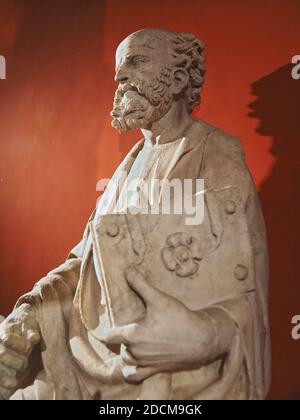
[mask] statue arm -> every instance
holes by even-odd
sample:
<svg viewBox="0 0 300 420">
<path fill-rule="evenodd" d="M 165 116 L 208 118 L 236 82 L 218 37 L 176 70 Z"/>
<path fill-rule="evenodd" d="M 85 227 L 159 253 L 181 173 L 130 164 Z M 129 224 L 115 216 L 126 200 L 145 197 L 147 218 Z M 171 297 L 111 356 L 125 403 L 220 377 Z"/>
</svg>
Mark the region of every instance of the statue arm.
<svg viewBox="0 0 300 420">
<path fill-rule="evenodd" d="M 244 155 L 238 139 L 226 136 L 222 133 L 218 132 L 213 134 L 206 151 L 205 161 L 209 163 L 204 166 L 202 176 L 207 182 L 207 188 L 221 188 L 228 185 L 239 187 L 245 212 L 252 251 L 254 268 L 254 284 L 251 290 L 227 301 L 223 301 L 204 310 L 211 320 L 216 332 L 215 351 L 211 353 L 214 358 L 232 351 L 234 337 L 240 337 L 240 348 L 238 353 L 241 358 L 240 363 L 246 363 L 248 374 L 253 380 L 253 391 L 258 398 L 265 398 L 270 382 L 270 344 L 268 320 L 268 261 L 267 242 L 263 215 L 257 192 L 250 174 L 244 160 Z"/>
<path fill-rule="evenodd" d="M 263 216 L 255 188 L 249 174 L 245 172 L 243 191 L 248 183 L 248 193 L 244 197 L 244 204 L 253 257 L 254 273 L 254 284 L 252 289 L 247 291 L 228 300 L 221 301 L 200 311 L 201 314 L 209 319 L 215 331 L 216 338 L 215 349 L 211 354 L 211 359 L 219 357 L 223 354 L 228 353 L 231 347 L 232 338 L 239 333 L 244 333 L 249 326 L 249 320 L 253 324 L 253 318 L 260 320 L 255 327 L 260 331 L 260 336 L 267 339 L 264 335 L 268 330 L 268 316 L 267 312 L 268 290 L 268 261 L 266 239 Z"/>
<path fill-rule="evenodd" d="M 45 321 L 43 307 L 47 308 L 47 318 L 54 310 L 57 324 L 64 325 L 63 318 L 68 319 L 72 305 L 73 300 L 79 279 L 83 254 L 88 236 L 88 230 L 86 227 L 82 240 L 76 247 L 72 249 L 64 263 L 49 273 L 35 284 L 32 290 L 19 298 L 12 312 L 0 326 L 0 399 L 7 399 L 16 388 L 27 378 L 27 374 L 32 370 L 28 368 L 28 363 L 33 347 L 40 342 L 41 336 L 46 331 L 41 331 L 42 325 L 39 323 Z M 10 380 L 11 375 L 5 371 L 16 372 L 14 380 Z M 88 221 L 91 221 L 95 212 L 94 212 Z M 47 320 L 49 326 L 51 321 Z"/>
<path fill-rule="evenodd" d="M 82 258 L 81 253 L 75 255 L 72 250 L 65 262 L 58 267 L 52 270 L 35 284 L 32 290 L 19 298 L 15 306 L 15 308 L 25 304 L 29 305 L 33 307 L 41 301 L 42 292 L 45 287 L 53 287 L 57 293 L 62 305 L 64 312 L 68 312 L 68 305 L 63 304 L 71 299 L 74 296 L 79 278 Z M 83 245 L 82 240 L 78 245 Z"/>
</svg>

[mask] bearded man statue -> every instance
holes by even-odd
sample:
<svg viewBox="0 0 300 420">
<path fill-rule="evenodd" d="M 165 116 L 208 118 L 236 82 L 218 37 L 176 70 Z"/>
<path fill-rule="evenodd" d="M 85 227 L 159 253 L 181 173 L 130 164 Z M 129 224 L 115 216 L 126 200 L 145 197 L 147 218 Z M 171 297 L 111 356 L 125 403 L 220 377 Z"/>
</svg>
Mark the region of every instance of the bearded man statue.
<svg viewBox="0 0 300 420">
<path fill-rule="evenodd" d="M 156 29 L 146 29 L 133 33 L 120 43 L 116 54 L 116 80 L 119 84 L 114 101 L 112 126 L 121 132 L 140 128 L 144 138 L 135 145 L 116 171 L 90 218 L 81 241 L 70 253 L 66 261 L 35 284 L 33 290 L 20 298 L 11 314 L 0 326 L 0 394 L 2 399 L 24 400 L 59 399 L 262 399 L 266 397 L 270 381 L 270 353 L 267 303 L 268 297 L 268 261 L 263 217 L 253 182 L 246 166 L 239 140 L 200 120 L 192 119 L 192 112 L 199 103 L 205 74 L 204 44 L 192 34 Z M 166 244 L 164 234 L 170 223 L 168 216 L 157 215 L 152 229 L 151 215 L 143 225 L 155 244 L 143 251 L 149 266 L 130 264 L 112 277 L 117 292 L 110 305 L 124 301 L 121 286 L 130 290 L 143 304 L 143 315 L 129 323 L 124 315 L 119 323 L 110 323 L 103 266 L 114 273 L 121 257 L 116 250 L 123 238 L 117 224 L 106 225 L 106 231 L 96 230 L 109 214 L 118 217 L 127 207 L 139 207 L 140 191 L 137 186 L 129 191 L 125 187 L 130 180 L 165 180 L 204 179 L 208 233 L 202 241 L 193 227 L 193 238 L 177 232 L 168 236 Z M 133 239 L 139 237 L 135 250 L 137 255 L 142 251 L 145 238 L 134 231 Z M 99 249 L 107 243 L 107 235 L 116 244 L 103 256 Z M 128 303 L 118 311 L 133 311 L 133 305 Z M 156 206 L 158 198 L 150 193 L 148 201 Z M 200 243 L 199 247 L 192 245 L 193 240 Z"/>
</svg>

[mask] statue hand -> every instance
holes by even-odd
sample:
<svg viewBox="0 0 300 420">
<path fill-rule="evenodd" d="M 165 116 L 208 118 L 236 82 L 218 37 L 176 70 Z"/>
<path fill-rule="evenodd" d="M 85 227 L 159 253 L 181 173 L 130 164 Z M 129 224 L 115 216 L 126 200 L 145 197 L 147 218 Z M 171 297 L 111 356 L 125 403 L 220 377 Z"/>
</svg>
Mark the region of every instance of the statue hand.
<svg viewBox="0 0 300 420">
<path fill-rule="evenodd" d="M 32 350 L 33 346 L 39 342 L 40 337 L 36 320 L 33 314 L 32 309 L 29 304 L 22 304 L 11 313 L 0 325 L 0 399 L 8 399 L 9 397 L 15 389 L 28 364 L 28 358 Z"/>
<path fill-rule="evenodd" d="M 135 267 L 128 267 L 125 274 L 127 280 L 130 286 L 142 299 L 146 305 L 146 317 L 138 323 L 110 329 L 103 333 L 102 340 L 107 343 L 125 344 L 126 348 L 121 354 L 126 365 L 123 369 L 123 374 L 128 381 L 139 382 L 156 373 L 174 371 L 204 364 L 208 361 L 210 354 L 215 350 L 216 342 L 216 331 L 210 319 L 190 310 L 179 301 L 163 293 L 151 285 Z"/>
</svg>

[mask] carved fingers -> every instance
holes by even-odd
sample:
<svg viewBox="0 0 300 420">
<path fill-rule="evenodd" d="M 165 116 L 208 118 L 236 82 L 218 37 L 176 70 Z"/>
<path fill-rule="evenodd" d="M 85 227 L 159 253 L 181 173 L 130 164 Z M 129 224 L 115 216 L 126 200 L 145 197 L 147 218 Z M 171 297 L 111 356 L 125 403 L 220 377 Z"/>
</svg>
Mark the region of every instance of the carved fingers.
<svg viewBox="0 0 300 420">
<path fill-rule="evenodd" d="M 16 379 L 17 374 L 15 370 L 8 367 L 0 363 L 0 386 L 6 389 L 13 389 L 16 387 L 17 383 L 17 377 Z"/>
<path fill-rule="evenodd" d="M 125 277 L 127 281 L 130 286 L 142 299 L 145 303 L 148 309 L 152 307 L 162 306 L 167 303 L 170 298 L 162 292 L 152 285 L 147 280 L 143 274 L 134 266 L 129 266 L 125 271 Z"/>
<path fill-rule="evenodd" d="M 124 363 L 125 364 L 131 366 L 135 366 L 137 365 L 137 361 L 132 354 L 128 348 L 123 344 L 122 344 L 120 348 L 120 355 Z"/>
<path fill-rule="evenodd" d="M 141 382 L 159 372 L 160 371 L 156 368 L 150 367 L 145 367 L 129 366 L 125 366 L 122 370 L 123 375 L 126 380 L 131 383 L 137 383 Z"/>
<path fill-rule="evenodd" d="M 140 382 L 157 373 L 158 369 L 155 367 L 140 367 L 139 364 L 140 362 L 125 345 L 121 345 L 120 355 L 125 365 L 122 369 L 122 374 L 126 381 L 132 383 L 136 383 Z"/>
<path fill-rule="evenodd" d="M 12 350 L 0 343 L 0 363 L 3 365 L 16 371 L 21 371 L 25 369 L 26 367 L 26 357 Z"/>
<path fill-rule="evenodd" d="M 135 332 L 138 326 L 137 324 L 131 324 L 119 327 L 114 327 L 102 332 L 100 337 L 102 341 L 108 344 L 131 344 L 135 339 Z"/>
<path fill-rule="evenodd" d="M 108 344 L 121 344 L 121 356 L 125 365 L 122 369 L 122 373 L 126 381 L 138 382 L 159 372 L 165 372 L 176 371 L 191 365 L 201 365 L 206 359 L 214 342 L 214 331 L 207 319 L 192 311 L 176 299 L 163 293 L 153 286 L 135 266 L 129 266 L 124 273 L 129 286 L 144 300 L 147 309 L 144 318 L 133 324 L 116 327 L 106 330 L 101 339 Z"/>
<path fill-rule="evenodd" d="M 36 321 L 30 312 L 30 306 L 26 304 L 23 304 L 12 312 L 0 326 L 0 341 L 3 346 L 19 354 L 27 356 L 31 351 L 33 346 L 39 342 L 40 338 Z"/>
<path fill-rule="evenodd" d="M 28 361 L 28 357 L 34 345 L 38 343 L 40 339 L 40 337 L 35 319 L 30 311 L 30 306 L 27 304 L 23 304 L 12 312 L 0 325 L 0 399 L 8 399 L 11 394 L 18 384 L 18 380 L 24 372 L 27 366 Z"/>
<path fill-rule="evenodd" d="M 0 400 L 7 400 L 10 396 L 17 385 L 18 379 L 18 375 L 26 369 L 27 361 L 25 357 L 6 347 L 0 342 Z"/>
</svg>

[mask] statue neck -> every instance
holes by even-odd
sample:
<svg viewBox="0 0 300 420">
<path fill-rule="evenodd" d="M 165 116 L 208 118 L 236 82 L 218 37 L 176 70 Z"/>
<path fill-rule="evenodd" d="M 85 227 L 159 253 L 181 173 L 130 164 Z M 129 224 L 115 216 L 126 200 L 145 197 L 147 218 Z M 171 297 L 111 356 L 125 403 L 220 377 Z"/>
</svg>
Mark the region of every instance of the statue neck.
<svg viewBox="0 0 300 420">
<path fill-rule="evenodd" d="M 146 141 L 150 141 L 153 145 L 156 144 L 162 144 L 171 142 L 176 140 L 182 136 L 187 127 L 190 126 L 193 120 L 188 112 L 184 101 L 173 101 L 172 105 L 169 111 L 158 121 L 152 124 L 151 129 L 143 129 L 141 130 L 143 134 Z"/>
</svg>

